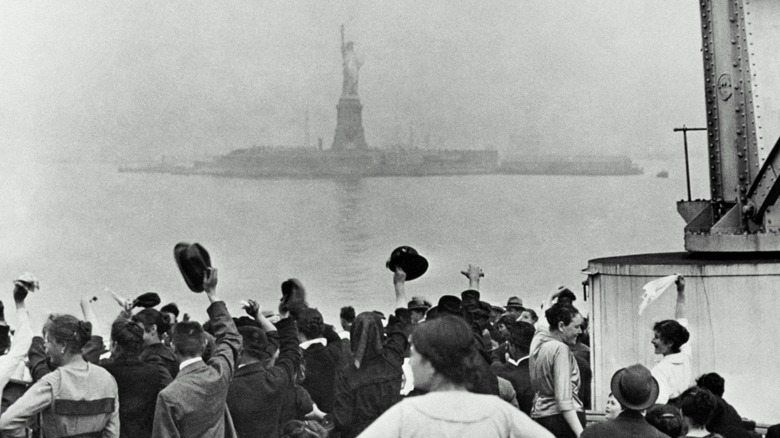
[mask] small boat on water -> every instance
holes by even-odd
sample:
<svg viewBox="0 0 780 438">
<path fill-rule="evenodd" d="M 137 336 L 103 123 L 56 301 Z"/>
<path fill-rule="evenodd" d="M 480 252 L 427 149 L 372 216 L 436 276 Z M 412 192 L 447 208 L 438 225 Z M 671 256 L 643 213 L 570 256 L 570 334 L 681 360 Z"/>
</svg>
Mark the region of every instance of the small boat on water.
<svg viewBox="0 0 780 438">
<path fill-rule="evenodd" d="M 656 174 L 656 177 L 659 178 L 668 178 L 669 176 L 669 174 L 667 170 L 662 170 Z"/>
</svg>

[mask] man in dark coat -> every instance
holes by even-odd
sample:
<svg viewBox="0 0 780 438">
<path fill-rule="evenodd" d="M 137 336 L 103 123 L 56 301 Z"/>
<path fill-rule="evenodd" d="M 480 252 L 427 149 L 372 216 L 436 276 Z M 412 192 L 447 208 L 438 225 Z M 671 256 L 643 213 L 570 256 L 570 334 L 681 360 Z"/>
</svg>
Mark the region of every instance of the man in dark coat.
<svg viewBox="0 0 780 438">
<path fill-rule="evenodd" d="M 535 393 L 532 387 L 529 366 L 529 352 L 531 341 L 535 333 L 535 329 L 531 324 L 524 322 L 514 322 L 509 324 L 509 328 L 508 357 L 505 358 L 505 363 L 495 362 L 491 366 L 496 375 L 507 379 L 512 385 L 515 391 L 519 408 L 528 415 L 530 415 Z"/>
<path fill-rule="evenodd" d="M 581 438 L 631 438 L 635 437 L 654 438 L 670 438 L 650 425 L 644 418 L 642 411 L 653 405 L 658 398 L 659 390 L 658 383 L 647 368 L 639 363 L 617 371 L 613 376 L 611 382 L 611 389 L 614 396 L 622 406 L 623 410 L 614 420 L 606 421 L 588 426 L 581 434 Z"/>
<path fill-rule="evenodd" d="M 273 327 L 260 312 L 255 312 L 255 318 L 260 322 L 259 326 L 246 325 L 239 328 L 244 343 L 238 367 L 228 392 L 227 402 L 239 438 L 258 437 L 275 438 L 279 436 L 279 420 L 283 404 L 279 402 L 282 394 L 292 388 L 302 359 L 298 343 L 297 330 L 294 319 L 285 317 Z M 279 341 L 278 359 L 274 360 L 276 349 L 268 339 L 269 335 L 278 332 Z"/>
</svg>

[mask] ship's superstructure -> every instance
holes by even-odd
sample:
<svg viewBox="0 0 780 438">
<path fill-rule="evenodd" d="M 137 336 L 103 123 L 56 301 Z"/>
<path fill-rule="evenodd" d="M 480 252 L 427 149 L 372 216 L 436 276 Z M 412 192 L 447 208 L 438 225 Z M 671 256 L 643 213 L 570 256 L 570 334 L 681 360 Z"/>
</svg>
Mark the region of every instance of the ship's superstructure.
<svg viewBox="0 0 780 438">
<path fill-rule="evenodd" d="M 615 370 L 637 362 L 652 366 L 655 355 L 650 341 L 654 322 L 674 318 L 675 294 L 668 291 L 640 315 L 638 311 L 645 283 L 667 275 L 680 274 L 686 278 L 687 318 L 691 334 L 692 377 L 715 371 L 728 381 L 728 399 L 745 415 L 752 416 L 780 403 L 780 374 L 775 353 L 780 322 L 771 312 L 780 297 L 776 284 L 780 274 L 780 212 L 775 204 L 780 194 L 780 59 L 777 55 L 780 39 L 780 3 L 776 0 L 700 0 L 711 200 L 678 201 L 678 210 L 685 220 L 685 252 L 628 255 L 590 260 L 586 272 L 591 322 L 591 359 L 593 371 L 594 409 L 605 409 L 610 379 Z M 777 419 L 752 417 L 757 420 L 773 421 Z"/>
<path fill-rule="evenodd" d="M 780 209 L 774 207 L 780 193 L 778 178 L 780 170 L 780 59 L 777 55 L 780 44 L 780 2 L 773 0 L 702 0 L 700 4 L 707 121 L 707 135 L 711 200 L 679 201 L 678 210 L 687 223 L 685 230 L 685 246 L 688 251 L 723 252 L 780 251 Z"/>
</svg>

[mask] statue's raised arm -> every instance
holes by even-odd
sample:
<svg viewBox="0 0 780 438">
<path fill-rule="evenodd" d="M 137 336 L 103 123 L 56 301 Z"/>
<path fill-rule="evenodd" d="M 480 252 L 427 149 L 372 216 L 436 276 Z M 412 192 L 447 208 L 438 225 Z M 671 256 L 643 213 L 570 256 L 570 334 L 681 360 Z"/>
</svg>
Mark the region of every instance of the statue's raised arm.
<svg viewBox="0 0 780 438">
<path fill-rule="evenodd" d="M 343 56 L 344 54 L 346 49 L 345 44 L 344 29 L 344 25 L 342 24 L 340 29 L 341 35 L 341 50 Z"/>
</svg>

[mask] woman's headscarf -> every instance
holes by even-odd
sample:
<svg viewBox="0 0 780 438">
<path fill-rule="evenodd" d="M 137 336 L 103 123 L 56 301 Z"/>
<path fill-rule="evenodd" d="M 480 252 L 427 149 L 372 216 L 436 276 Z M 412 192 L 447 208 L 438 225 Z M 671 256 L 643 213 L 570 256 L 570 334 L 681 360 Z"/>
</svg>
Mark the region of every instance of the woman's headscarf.
<svg viewBox="0 0 780 438">
<path fill-rule="evenodd" d="M 356 366 L 359 368 L 364 359 L 380 355 L 383 349 L 383 328 L 380 317 L 374 312 L 363 312 L 357 316 L 351 328 L 350 333 L 352 355 L 356 362 Z"/>
</svg>

